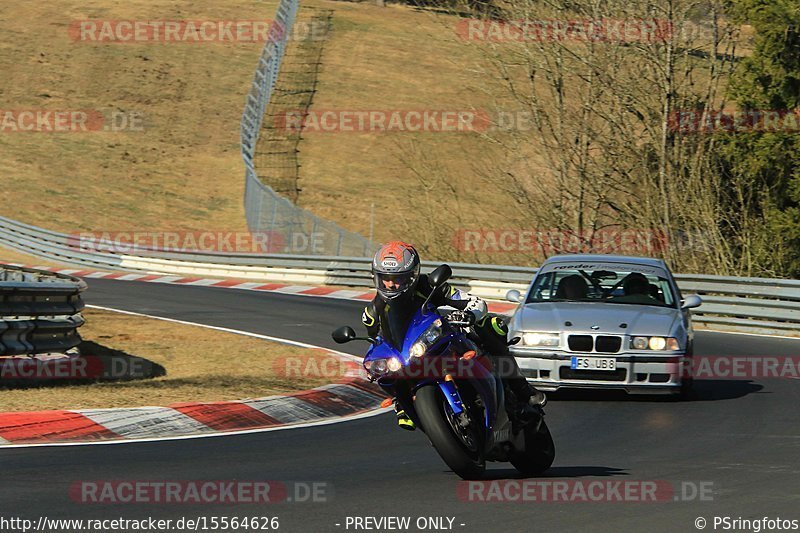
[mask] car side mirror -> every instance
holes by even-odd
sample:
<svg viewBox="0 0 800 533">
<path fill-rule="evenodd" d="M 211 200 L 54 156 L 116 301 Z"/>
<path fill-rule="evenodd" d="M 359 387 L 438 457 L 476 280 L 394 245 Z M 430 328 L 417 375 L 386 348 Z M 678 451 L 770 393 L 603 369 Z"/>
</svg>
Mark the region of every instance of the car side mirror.
<svg viewBox="0 0 800 533">
<path fill-rule="evenodd" d="M 452 270 L 450 266 L 446 264 L 443 264 L 435 269 L 428 275 L 428 279 L 430 283 L 433 287 L 437 287 L 443 284 L 449 280 L 452 276 Z"/>
<path fill-rule="evenodd" d="M 506 294 L 506 298 L 508 301 L 517 303 L 521 302 L 522 297 L 520 291 L 519 291 L 515 289 L 513 290 L 509 290 Z"/>
<path fill-rule="evenodd" d="M 702 305 L 702 299 L 697 295 L 691 295 L 682 300 L 681 309 L 687 309 L 696 308 Z"/>
<path fill-rule="evenodd" d="M 517 344 L 521 341 L 521 337 L 515 337 L 511 339 L 507 342 L 508 347 L 509 346 L 515 345 Z"/>
<path fill-rule="evenodd" d="M 335 342 L 339 344 L 343 344 L 351 341 L 356 339 L 356 334 L 354 330 L 349 326 L 342 326 L 332 332 L 332 337 Z"/>
</svg>

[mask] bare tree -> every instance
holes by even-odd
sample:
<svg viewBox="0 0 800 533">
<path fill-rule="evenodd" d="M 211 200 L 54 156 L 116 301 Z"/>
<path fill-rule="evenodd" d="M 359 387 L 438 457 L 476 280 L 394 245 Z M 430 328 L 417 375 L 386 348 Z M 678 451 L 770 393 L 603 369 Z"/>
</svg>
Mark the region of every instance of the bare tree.
<svg viewBox="0 0 800 533">
<path fill-rule="evenodd" d="M 721 0 L 508 0 L 496 3 L 492 16 L 468 22 L 475 31 L 468 45 L 480 48 L 480 62 L 473 67 L 480 89 L 493 101 L 493 127 L 482 135 L 491 148 L 478 171 L 490 185 L 506 190 L 515 208 L 515 218 L 535 227 L 553 229 L 578 236 L 587 251 L 593 247 L 593 236 L 609 228 L 630 229 L 662 237 L 670 245 L 652 248 L 679 269 L 725 272 L 737 270 L 737 260 L 724 234 L 731 196 L 748 194 L 746 190 L 722 190 L 713 159 L 715 136 L 701 134 L 695 126 L 725 105 L 725 86 L 735 63 L 739 29 L 725 23 Z M 556 245 L 542 251 L 562 252 Z"/>
</svg>

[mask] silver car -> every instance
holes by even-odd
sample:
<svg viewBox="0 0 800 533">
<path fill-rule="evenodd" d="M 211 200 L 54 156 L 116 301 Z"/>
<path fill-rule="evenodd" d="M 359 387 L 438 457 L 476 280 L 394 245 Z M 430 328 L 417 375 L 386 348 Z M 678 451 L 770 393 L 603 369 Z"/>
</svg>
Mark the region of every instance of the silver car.
<svg viewBox="0 0 800 533">
<path fill-rule="evenodd" d="M 612 388 L 634 393 L 686 393 L 691 385 L 690 379 L 682 379 L 692 354 L 693 332 L 689 308 L 701 306 L 701 299 L 695 295 L 683 299 L 670 271 L 661 259 L 604 255 L 563 255 L 549 258 L 538 271 L 524 297 L 516 290 L 508 291 L 507 300 L 521 303 L 512 317 L 509 335 L 521 339 L 511 349 L 524 375 L 538 388 L 551 391 L 561 388 Z"/>
</svg>

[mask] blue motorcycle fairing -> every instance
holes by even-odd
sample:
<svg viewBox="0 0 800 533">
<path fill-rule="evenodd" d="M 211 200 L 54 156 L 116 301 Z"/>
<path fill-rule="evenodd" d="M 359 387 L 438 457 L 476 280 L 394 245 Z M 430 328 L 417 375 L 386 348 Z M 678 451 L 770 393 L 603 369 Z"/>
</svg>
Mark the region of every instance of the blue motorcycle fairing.
<svg viewBox="0 0 800 533">
<path fill-rule="evenodd" d="M 440 381 L 438 384 L 450 408 L 455 415 L 461 414 L 464 410 L 463 403 L 459 393 L 453 381 Z"/>
<path fill-rule="evenodd" d="M 364 359 L 364 363 L 375 360 L 396 357 L 404 367 L 409 366 L 411 358 L 409 354 L 410 348 L 435 321 L 441 318 L 434 310 L 428 309 L 427 313 L 419 309 L 411 319 L 404 338 L 402 350 L 397 350 L 379 336 L 377 344 L 371 346 Z M 498 394 L 502 394 L 502 389 L 498 386 L 496 377 L 478 361 L 473 361 L 474 376 L 468 377 L 469 381 L 483 401 L 485 408 L 484 426 L 487 433 L 487 439 L 491 440 L 491 432 L 497 420 L 498 405 L 502 405 L 502 397 L 498 398 Z M 464 347 L 472 344 L 461 331 L 443 327 L 443 333 L 433 344 L 424 357 L 438 357 L 443 351 L 452 352 L 448 347 L 460 350 Z M 434 383 L 438 385 L 454 414 L 459 414 L 464 411 L 463 400 L 454 383 L 443 379 L 425 378 L 416 383 L 414 389 Z M 392 395 L 394 386 L 391 380 L 391 376 L 386 376 L 379 379 L 379 385 Z"/>
</svg>

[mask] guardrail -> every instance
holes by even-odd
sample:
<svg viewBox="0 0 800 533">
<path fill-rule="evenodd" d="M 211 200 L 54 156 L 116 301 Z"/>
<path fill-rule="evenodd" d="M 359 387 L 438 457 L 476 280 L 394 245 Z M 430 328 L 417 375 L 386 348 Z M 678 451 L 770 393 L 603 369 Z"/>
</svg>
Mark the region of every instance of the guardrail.
<svg viewBox="0 0 800 533">
<path fill-rule="evenodd" d="M 145 248 L 132 249 L 130 253 L 119 253 L 119 244 L 99 241 L 88 242 L 88 249 L 82 247 L 79 238 L 38 228 L 0 217 L 0 243 L 20 251 L 66 263 L 94 268 L 186 276 L 227 277 L 282 283 L 371 287 L 370 259 L 358 257 L 315 256 L 297 256 L 282 254 L 246 254 L 166 252 Z M 768 333 L 800 333 L 800 280 L 731 277 L 687 274 L 677 274 L 676 278 L 683 294 L 696 293 L 703 297 L 703 306 L 694 311 L 695 321 L 708 327 Z M 454 273 L 453 283 L 483 297 L 502 299 L 510 289 L 525 290 L 538 269 L 529 267 L 451 263 Z M 431 269 L 439 264 L 434 262 L 423 262 L 423 268 Z"/>
<path fill-rule="evenodd" d="M 80 313 L 85 306 L 80 294 L 88 287 L 84 281 L 70 276 L 32 269 L 5 266 L 0 269 L 0 356 L 29 355 L 48 353 L 62 353 L 77 346 L 81 341 L 77 328 L 84 324 L 84 320 Z"/>
</svg>

